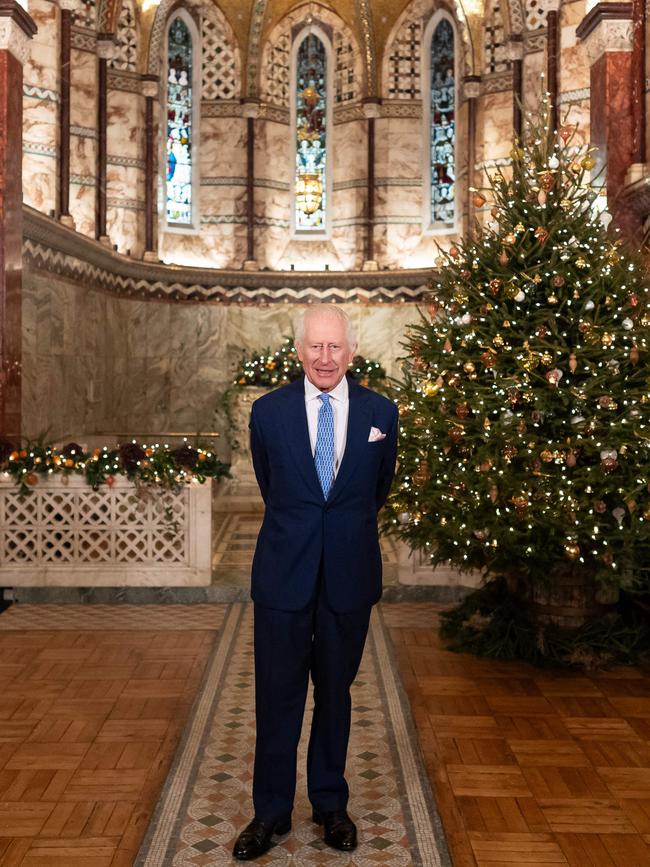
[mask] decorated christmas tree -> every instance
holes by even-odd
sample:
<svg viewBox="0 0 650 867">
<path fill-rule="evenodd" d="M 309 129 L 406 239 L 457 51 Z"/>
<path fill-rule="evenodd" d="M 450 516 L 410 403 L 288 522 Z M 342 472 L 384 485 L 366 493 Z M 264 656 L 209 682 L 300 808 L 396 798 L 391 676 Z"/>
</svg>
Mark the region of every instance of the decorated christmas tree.
<svg viewBox="0 0 650 867">
<path fill-rule="evenodd" d="M 402 376 L 396 392 L 400 415 L 399 468 L 385 517 L 385 529 L 398 534 L 413 548 L 426 552 L 433 564 L 449 561 L 462 570 L 482 570 L 493 589 L 491 603 L 481 590 L 474 601 L 476 637 L 493 623 L 496 608 L 509 612 L 503 617 L 535 624 L 535 599 L 552 597 L 558 587 L 591 587 L 595 604 L 616 598 L 621 587 L 642 594 L 649 589 L 650 537 L 650 380 L 647 333 L 650 317 L 650 282 L 643 266 L 622 244 L 595 207 L 597 192 L 589 178 L 595 163 L 590 146 L 577 146 L 575 127 L 566 123 L 556 132 L 548 129 L 548 100 L 544 100 L 538 116 L 528 118 L 523 141 L 513 144 L 511 171 L 493 170 L 486 189 L 474 192 L 474 203 L 490 211 L 490 221 L 463 242 L 440 254 L 438 273 L 428 305 L 408 330 Z M 454 623 L 467 639 L 472 603 L 466 603 Z M 485 640 L 476 638 L 475 649 L 491 652 Z"/>
</svg>

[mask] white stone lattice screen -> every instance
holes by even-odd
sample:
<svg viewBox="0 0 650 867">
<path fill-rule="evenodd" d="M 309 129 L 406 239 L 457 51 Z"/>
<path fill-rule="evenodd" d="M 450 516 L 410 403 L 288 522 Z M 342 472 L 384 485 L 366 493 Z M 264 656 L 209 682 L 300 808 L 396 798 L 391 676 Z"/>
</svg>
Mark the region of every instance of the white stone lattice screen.
<svg viewBox="0 0 650 867">
<path fill-rule="evenodd" d="M 165 492 L 161 498 L 156 491 L 143 498 L 138 496 L 134 484 L 119 476 L 112 487 L 103 486 L 96 492 L 81 478 L 70 478 L 66 486 L 60 478 L 42 480 L 29 495 L 21 495 L 13 480 L 0 481 L 0 580 L 4 586 L 135 586 L 139 585 L 168 586 L 209 584 L 211 579 L 211 484 L 186 486 L 178 493 Z"/>
</svg>

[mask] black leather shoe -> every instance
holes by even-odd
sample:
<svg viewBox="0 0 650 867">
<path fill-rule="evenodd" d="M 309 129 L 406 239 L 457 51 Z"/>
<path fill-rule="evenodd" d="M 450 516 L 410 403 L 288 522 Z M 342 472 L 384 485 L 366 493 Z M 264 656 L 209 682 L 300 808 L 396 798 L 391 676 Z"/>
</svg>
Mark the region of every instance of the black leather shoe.
<svg viewBox="0 0 650 867">
<path fill-rule="evenodd" d="M 357 846 L 357 829 L 345 810 L 327 811 L 320 812 L 314 809 L 311 817 L 315 823 L 324 827 L 324 842 L 329 846 L 335 849 L 346 852 L 354 850 Z"/>
<path fill-rule="evenodd" d="M 238 860 L 252 860 L 264 854 L 270 849 L 273 836 L 287 834 L 291 829 L 291 818 L 282 819 L 274 822 L 264 822 L 255 817 L 240 834 L 233 849 L 233 856 Z"/>
</svg>

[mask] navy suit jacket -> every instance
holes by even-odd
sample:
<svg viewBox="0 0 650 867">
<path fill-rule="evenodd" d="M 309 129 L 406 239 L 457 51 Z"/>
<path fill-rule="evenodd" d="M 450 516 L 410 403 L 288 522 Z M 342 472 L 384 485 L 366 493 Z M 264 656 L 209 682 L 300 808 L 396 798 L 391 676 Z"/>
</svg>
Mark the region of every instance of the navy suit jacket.
<svg viewBox="0 0 650 867">
<path fill-rule="evenodd" d="M 289 611 L 299 610 L 308 605 L 314 596 L 321 562 L 328 603 L 335 612 L 344 613 L 372 605 L 380 599 L 382 588 L 382 567 L 376 515 L 387 498 L 394 474 L 397 450 L 398 414 L 395 403 L 349 379 L 349 410 L 345 451 L 337 474 L 326 501 L 320 486 L 311 449 L 305 403 L 303 378 L 257 399 L 253 404 L 249 426 L 254 469 L 265 505 L 264 520 L 259 534 L 252 567 L 252 599 L 265 607 Z M 369 443 L 368 438 L 373 425 L 387 436 L 381 440 Z"/>
</svg>

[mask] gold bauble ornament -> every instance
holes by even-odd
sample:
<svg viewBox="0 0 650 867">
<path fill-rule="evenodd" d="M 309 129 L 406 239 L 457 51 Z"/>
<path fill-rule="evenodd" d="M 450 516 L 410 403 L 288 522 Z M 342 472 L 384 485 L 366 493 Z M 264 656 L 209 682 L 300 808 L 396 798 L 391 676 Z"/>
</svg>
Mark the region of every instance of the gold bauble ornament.
<svg viewBox="0 0 650 867">
<path fill-rule="evenodd" d="M 443 378 L 440 375 L 437 380 L 434 382 L 430 380 L 426 380 L 423 384 L 422 388 L 423 392 L 426 397 L 431 397 L 436 395 L 440 389 L 444 382 Z"/>
<path fill-rule="evenodd" d="M 471 362 L 466 362 L 463 366 L 464 371 L 468 373 L 473 373 L 475 370 L 475 365 Z"/>
<path fill-rule="evenodd" d="M 455 410 L 456 414 L 459 418 L 466 418 L 469 413 L 469 407 L 466 402 L 462 402 L 456 406 Z"/>
<path fill-rule="evenodd" d="M 601 335 L 601 342 L 603 346 L 610 346 L 614 342 L 614 338 L 612 334 L 606 332 Z"/>
<path fill-rule="evenodd" d="M 570 544 L 565 545 L 565 554 L 567 558 L 573 561 L 577 559 L 580 555 L 580 549 L 578 545 L 573 543 L 568 543 Z"/>
<path fill-rule="evenodd" d="M 540 459 L 546 463 L 547 463 L 553 460 L 553 454 L 550 450 L 546 449 L 540 453 Z"/>
<path fill-rule="evenodd" d="M 586 268 L 588 263 L 582 256 L 576 259 L 576 266 L 582 269 Z"/>
<path fill-rule="evenodd" d="M 553 355 L 548 351 L 546 351 L 541 354 L 540 358 L 541 362 L 545 365 L 550 365 L 553 361 Z"/>
<path fill-rule="evenodd" d="M 572 206 L 572 202 L 571 200 L 567 198 L 563 198 L 560 202 L 560 207 L 565 211 L 569 211 Z"/>
<path fill-rule="evenodd" d="M 426 482 L 429 478 L 429 473 L 428 462 L 424 460 L 420 462 L 420 463 L 412 478 L 415 485 L 420 486 Z"/>
<path fill-rule="evenodd" d="M 513 233 L 509 233 L 503 238 L 503 242 L 508 245 L 512 245 L 516 243 L 516 237 Z"/>
<path fill-rule="evenodd" d="M 558 298 L 553 294 L 552 294 L 547 297 L 547 301 L 550 305 L 554 305 L 558 303 Z"/>
<path fill-rule="evenodd" d="M 493 344 L 498 347 L 503 347 L 504 343 L 504 339 L 501 335 L 497 334 L 493 339 Z"/>
<path fill-rule="evenodd" d="M 410 409 L 408 405 L 404 404 L 399 404 L 398 407 L 398 412 L 400 417 L 404 417 L 410 414 Z"/>
<path fill-rule="evenodd" d="M 590 171 L 596 166 L 596 161 L 590 156 L 586 156 L 582 161 L 582 166 L 586 171 Z"/>
</svg>

